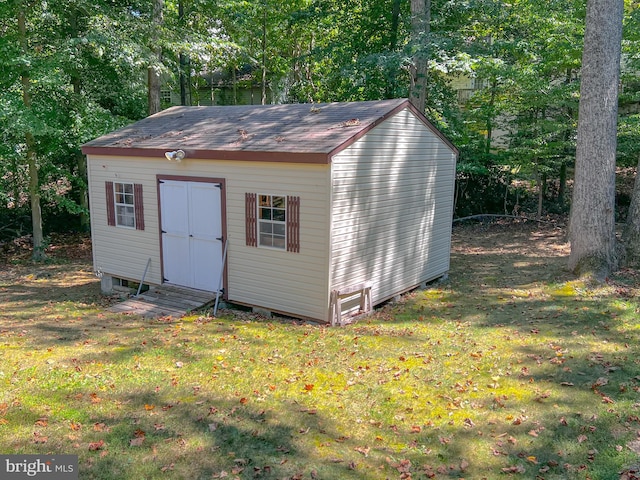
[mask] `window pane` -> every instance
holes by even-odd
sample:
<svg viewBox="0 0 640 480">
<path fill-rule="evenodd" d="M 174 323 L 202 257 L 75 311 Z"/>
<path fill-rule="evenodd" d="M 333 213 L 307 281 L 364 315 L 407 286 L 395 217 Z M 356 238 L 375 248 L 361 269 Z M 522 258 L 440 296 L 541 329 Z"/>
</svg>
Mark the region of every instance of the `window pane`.
<svg viewBox="0 0 640 480">
<path fill-rule="evenodd" d="M 263 246 L 269 246 L 269 247 L 273 246 L 272 239 L 273 238 L 269 235 L 265 235 L 261 234 L 260 237 L 260 245 Z"/>
<path fill-rule="evenodd" d="M 273 233 L 277 235 L 282 236 L 284 237 L 286 228 L 287 227 L 283 224 L 273 224 Z"/>
<path fill-rule="evenodd" d="M 284 209 L 285 207 L 285 198 L 281 196 L 273 196 L 272 199 L 274 208 L 279 208 Z"/>
<path fill-rule="evenodd" d="M 278 221 L 284 222 L 285 220 L 285 210 L 278 209 L 274 209 L 273 212 L 273 220 Z"/>
<path fill-rule="evenodd" d="M 265 220 L 272 220 L 272 210 L 269 208 L 260 208 L 260 219 Z"/>
<path fill-rule="evenodd" d="M 133 184 L 127 183 L 123 184 L 124 190 L 125 193 L 133 195 Z"/>
<path fill-rule="evenodd" d="M 268 207 L 271 206 L 270 200 L 270 196 L 266 195 L 260 195 L 259 198 L 259 204 L 262 208 L 264 206 Z"/>
<path fill-rule="evenodd" d="M 260 222 L 260 233 L 272 234 L 273 232 L 273 226 L 271 223 L 265 222 Z"/>
<path fill-rule="evenodd" d="M 117 215 L 117 225 L 129 227 L 135 227 L 135 219 L 132 217 L 124 215 Z"/>
<path fill-rule="evenodd" d="M 279 248 L 284 249 L 285 247 L 285 241 L 284 237 L 278 237 L 274 236 L 273 241 L 273 246 Z"/>
<path fill-rule="evenodd" d="M 133 207 L 118 205 L 116 207 L 116 223 L 118 226 L 135 227 L 135 213 Z"/>
</svg>

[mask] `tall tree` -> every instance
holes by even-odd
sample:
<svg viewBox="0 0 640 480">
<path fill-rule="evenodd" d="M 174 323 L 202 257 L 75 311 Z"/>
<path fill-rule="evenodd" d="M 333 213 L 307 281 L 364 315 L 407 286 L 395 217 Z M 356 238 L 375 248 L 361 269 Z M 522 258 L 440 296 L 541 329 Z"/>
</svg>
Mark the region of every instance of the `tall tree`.
<svg viewBox="0 0 640 480">
<path fill-rule="evenodd" d="M 431 0 L 411 0 L 411 34 L 414 53 L 411 68 L 411 74 L 410 93 L 409 98 L 412 104 L 421 112 L 425 112 L 427 89 L 427 85 L 428 63 L 429 59 L 428 50 L 428 42 L 430 30 Z"/>
<path fill-rule="evenodd" d="M 25 155 L 28 168 L 29 184 L 29 194 L 31 206 L 31 212 L 33 235 L 33 252 L 32 256 L 34 260 L 39 261 L 45 259 L 41 209 L 40 198 L 40 187 L 37 160 L 36 142 L 35 137 L 29 126 L 25 128 L 24 134 L 25 142 Z M 25 59 L 29 57 L 30 48 L 27 31 L 25 9 L 27 6 L 21 3 L 17 12 L 18 36 L 22 52 Z M 32 106 L 31 93 L 31 77 L 28 66 L 29 62 L 26 61 L 20 74 L 21 79 L 23 103 L 28 116 Z"/>
<path fill-rule="evenodd" d="M 601 281 L 613 270 L 617 268 L 615 225 L 615 178 L 617 135 L 618 87 L 620 68 L 623 10 L 623 0 L 587 0 L 579 111 L 574 188 L 570 219 L 569 238 L 572 246 L 568 266 L 578 274 L 591 276 Z"/>
<path fill-rule="evenodd" d="M 636 174 L 633 192 L 626 223 L 623 233 L 623 241 L 625 246 L 626 264 L 635 267 L 640 266 L 640 175 Z M 640 160 L 636 171 L 640 173 Z"/>
<path fill-rule="evenodd" d="M 152 15 L 152 49 L 154 53 L 154 57 L 152 62 L 148 68 L 148 114 L 151 115 L 161 110 L 161 75 L 162 49 L 159 43 L 160 37 L 160 29 L 163 23 L 163 10 L 164 0 L 153 0 Z"/>
</svg>

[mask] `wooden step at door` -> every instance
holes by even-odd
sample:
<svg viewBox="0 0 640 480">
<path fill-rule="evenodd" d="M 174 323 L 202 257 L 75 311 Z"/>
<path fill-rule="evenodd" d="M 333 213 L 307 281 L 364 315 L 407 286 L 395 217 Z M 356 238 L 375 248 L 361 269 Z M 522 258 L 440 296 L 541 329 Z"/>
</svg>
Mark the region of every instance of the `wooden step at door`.
<svg viewBox="0 0 640 480">
<path fill-rule="evenodd" d="M 153 288 L 137 297 L 132 297 L 110 307 L 107 311 L 118 313 L 126 313 L 140 315 L 147 317 L 156 317 L 165 316 L 182 317 L 188 312 L 199 309 L 210 303 L 214 302 L 216 297 L 215 293 L 198 290 L 172 286 L 164 285 Z"/>
</svg>

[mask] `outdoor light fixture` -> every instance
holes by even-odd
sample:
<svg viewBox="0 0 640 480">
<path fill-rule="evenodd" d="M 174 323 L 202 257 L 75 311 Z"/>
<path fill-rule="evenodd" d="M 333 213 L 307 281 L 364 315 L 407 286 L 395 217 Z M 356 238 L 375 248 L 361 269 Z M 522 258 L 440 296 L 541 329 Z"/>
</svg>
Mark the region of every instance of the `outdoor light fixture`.
<svg viewBox="0 0 640 480">
<path fill-rule="evenodd" d="M 185 152 L 182 150 L 176 150 L 174 151 L 167 152 L 166 151 L 165 156 L 169 161 L 173 161 L 180 162 L 185 156 Z"/>
</svg>

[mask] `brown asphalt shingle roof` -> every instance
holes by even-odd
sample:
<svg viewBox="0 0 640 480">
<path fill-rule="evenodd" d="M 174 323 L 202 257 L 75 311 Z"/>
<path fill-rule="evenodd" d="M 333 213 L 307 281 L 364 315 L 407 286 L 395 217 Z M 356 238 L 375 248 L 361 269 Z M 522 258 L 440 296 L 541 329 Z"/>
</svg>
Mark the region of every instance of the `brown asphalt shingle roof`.
<svg viewBox="0 0 640 480">
<path fill-rule="evenodd" d="M 187 157 L 224 159 L 268 160 L 295 161 L 292 156 L 303 154 L 307 159 L 297 161 L 328 163 L 333 152 L 354 141 L 383 120 L 405 108 L 413 108 L 405 98 L 378 101 L 313 104 L 294 104 L 241 106 L 173 107 L 123 128 L 86 143 L 82 149 L 85 154 L 99 154 L 141 156 L 161 156 L 165 151 L 181 149 L 187 152 Z M 429 128 L 436 130 L 422 117 Z"/>
</svg>

